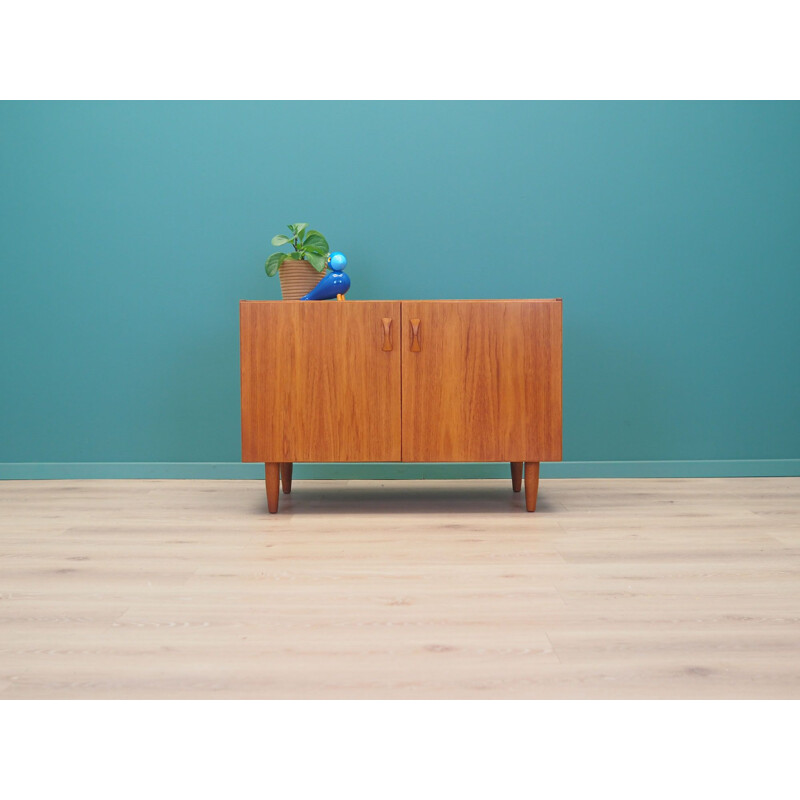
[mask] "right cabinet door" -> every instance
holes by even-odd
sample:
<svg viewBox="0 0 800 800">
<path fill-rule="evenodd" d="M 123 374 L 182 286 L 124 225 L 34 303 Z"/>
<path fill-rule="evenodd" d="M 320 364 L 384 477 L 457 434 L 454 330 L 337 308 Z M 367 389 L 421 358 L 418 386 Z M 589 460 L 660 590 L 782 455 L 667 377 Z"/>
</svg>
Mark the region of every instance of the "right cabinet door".
<svg viewBox="0 0 800 800">
<path fill-rule="evenodd" d="M 403 301 L 402 306 L 402 461 L 559 461 L 562 456 L 562 304 L 560 300 L 472 301 Z"/>
</svg>

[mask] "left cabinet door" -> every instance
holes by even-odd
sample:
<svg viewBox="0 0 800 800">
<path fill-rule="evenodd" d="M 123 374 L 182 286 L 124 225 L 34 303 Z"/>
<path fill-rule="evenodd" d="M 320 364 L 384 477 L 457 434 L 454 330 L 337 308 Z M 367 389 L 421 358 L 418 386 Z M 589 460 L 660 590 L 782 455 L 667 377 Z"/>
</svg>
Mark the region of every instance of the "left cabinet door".
<svg viewBox="0 0 800 800">
<path fill-rule="evenodd" d="M 241 301 L 240 310 L 242 460 L 248 462 L 400 461 L 401 449 L 400 302 L 344 301 Z"/>
</svg>

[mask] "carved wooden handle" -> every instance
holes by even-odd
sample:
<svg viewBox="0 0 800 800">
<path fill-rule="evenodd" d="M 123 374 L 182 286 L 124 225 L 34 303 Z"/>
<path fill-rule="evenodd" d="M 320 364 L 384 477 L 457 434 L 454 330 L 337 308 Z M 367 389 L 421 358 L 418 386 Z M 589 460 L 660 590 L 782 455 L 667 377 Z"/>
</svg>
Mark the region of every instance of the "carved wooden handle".
<svg viewBox="0 0 800 800">
<path fill-rule="evenodd" d="M 421 348 L 419 332 L 420 323 L 420 319 L 410 319 L 411 329 L 411 337 L 412 335 L 410 351 L 414 352 L 420 352 Z"/>
<path fill-rule="evenodd" d="M 384 337 L 382 351 L 390 351 L 393 349 L 392 340 L 392 318 L 382 318 Z"/>
</svg>

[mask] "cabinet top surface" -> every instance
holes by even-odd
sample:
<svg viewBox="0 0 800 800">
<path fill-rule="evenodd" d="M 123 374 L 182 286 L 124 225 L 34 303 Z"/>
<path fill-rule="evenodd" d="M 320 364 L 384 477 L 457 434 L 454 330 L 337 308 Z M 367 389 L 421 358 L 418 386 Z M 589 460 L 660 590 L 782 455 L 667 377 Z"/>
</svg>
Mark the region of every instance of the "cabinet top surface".
<svg viewBox="0 0 800 800">
<path fill-rule="evenodd" d="M 424 300 L 404 298 L 406 299 L 380 299 L 346 300 L 347 303 L 390 302 L 423 303 L 487 303 L 485 302 L 520 303 L 540 302 L 544 303 L 562 302 L 562 298 L 548 298 L 544 299 L 534 298 L 515 298 L 509 299 L 499 298 L 477 299 L 422 299 Z M 294 304 L 316 302 L 314 303 L 325 302 L 332 303 L 336 301 L 312 301 L 290 300 L 240 300 L 241 303 L 284 304 L 289 303 Z"/>
</svg>

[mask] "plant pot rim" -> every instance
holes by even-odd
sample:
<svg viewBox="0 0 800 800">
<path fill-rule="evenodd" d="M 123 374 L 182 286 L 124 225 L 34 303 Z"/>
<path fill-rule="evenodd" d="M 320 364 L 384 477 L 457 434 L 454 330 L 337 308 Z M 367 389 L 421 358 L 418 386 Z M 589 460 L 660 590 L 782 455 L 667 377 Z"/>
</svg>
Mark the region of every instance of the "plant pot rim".
<svg viewBox="0 0 800 800">
<path fill-rule="evenodd" d="M 320 274 L 323 274 L 327 268 L 327 264 L 322 270 L 317 270 L 311 262 L 306 260 L 286 259 L 279 264 L 279 270 L 289 265 L 308 266 L 316 272 Z"/>
</svg>

